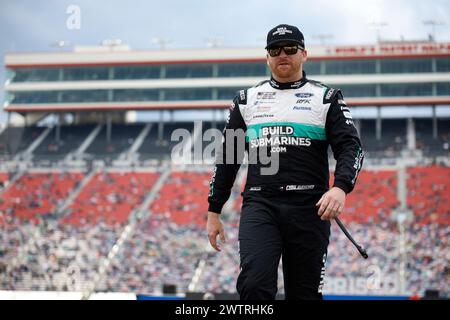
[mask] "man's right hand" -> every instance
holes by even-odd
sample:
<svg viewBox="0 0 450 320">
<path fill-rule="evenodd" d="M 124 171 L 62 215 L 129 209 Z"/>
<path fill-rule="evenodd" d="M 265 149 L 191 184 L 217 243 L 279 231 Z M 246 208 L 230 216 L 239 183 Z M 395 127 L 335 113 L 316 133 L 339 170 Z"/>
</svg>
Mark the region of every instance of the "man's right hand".
<svg viewBox="0 0 450 320">
<path fill-rule="evenodd" d="M 223 243 L 225 243 L 225 236 L 223 226 L 221 221 L 220 220 L 220 214 L 218 214 L 210 211 L 208 212 L 207 221 L 207 232 L 210 243 L 213 248 L 217 251 L 221 251 L 221 247 L 217 244 L 217 235 L 219 235 L 222 242 Z"/>
</svg>

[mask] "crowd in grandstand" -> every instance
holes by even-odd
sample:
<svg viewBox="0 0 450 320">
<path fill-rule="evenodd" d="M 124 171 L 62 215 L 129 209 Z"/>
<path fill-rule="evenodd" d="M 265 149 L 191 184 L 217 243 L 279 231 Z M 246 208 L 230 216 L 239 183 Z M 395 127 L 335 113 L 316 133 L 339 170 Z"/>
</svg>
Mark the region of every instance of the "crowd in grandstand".
<svg viewBox="0 0 450 320">
<path fill-rule="evenodd" d="M 398 204 L 396 197 L 396 171 L 378 171 L 362 172 L 360 177 L 363 182 L 348 199 L 345 213 L 342 217 L 355 238 L 366 247 L 370 259 L 364 261 L 334 223 L 328 251 L 325 284 L 329 278 L 356 277 L 369 278 L 374 266 L 379 269 L 381 277 L 398 277 L 403 265 L 405 282 L 402 293 L 422 295 L 427 288 L 438 289 L 444 295 L 450 295 L 448 238 L 450 234 L 448 200 L 449 168 L 434 166 L 409 171 L 408 207 L 413 210 L 413 216 L 403 222 L 406 232 L 403 244 L 398 223 L 392 215 L 392 211 Z M 151 174 L 142 179 L 133 174 L 112 174 L 104 172 L 93 176 L 93 185 L 87 184 L 86 196 L 75 197 L 71 206 L 61 217 L 46 214 L 31 206 L 29 210 L 34 213 L 35 220 L 16 214 L 15 206 L 1 207 L 0 290 L 82 290 L 93 281 L 102 263 L 115 244 L 128 222 L 128 215 L 144 198 L 156 180 L 157 175 Z M 160 293 L 164 284 L 175 284 L 179 292 L 186 292 L 192 282 L 197 269 L 201 271 L 194 288 L 199 291 L 235 293 L 235 285 L 239 270 L 238 243 L 239 205 L 234 205 L 224 216 L 227 240 L 222 252 L 218 253 L 210 250 L 204 228 L 205 203 L 201 204 L 207 192 L 210 172 L 178 171 L 171 174 L 150 207 L 149 214 L 136 221 L 135 228 L 110 264 L 96 288 L 97 291 L 119 291 L 143 293 Z M 25 191 L 30 199 L 40 199 L 46 195 L 59 195 L 56 199 L 63 199 L 79 186 L 80 178 L 71 173 L 53 174 L 39 176 L 43 183 L 34 189 L 24 187 L 23 181 L 33 181 L 33 175 L 25 175 L 6 189 L 3 194 L 3 203 L 14 203 L 14 197 L 4 198 L 14 190 Z M 97 219 L 69 219 L 74 213 L 89 207 L 86 203 L 99 204 L 94 198 L 108 203 L 112 207 L 119 202 L 128 203 L 126 218 L 120 221 L 104 219 L 105 211 L 84 212 L 85 217 L 91 214 L 98 215 Z M 63 176 L 62 181 L 72 181 L 67 190 L 55 190 L 53 183 Z M 233 200 L 240 204 L 239 187 L 233 190 Z M 420 193 L 418 188 L 425 185 L 430 191 Z M 279 292 L 283 292 L 282 276 L 280 271 Z M 432 209 L 423 209 L 422 203 L 430 204 Z M 206 263 L 202 268 L 201 260 Z"/>
<path fill-rule="evenodd" d="M 32 173 L 28 172 L 24 173 L 14 184 L 5 191 L 0 200 L 0 210 L 11 216 L 32 219 L 38 215 L 47 215 L 55 212 L 68 196 L 72 190 L 77 188 L 82 178 L 82 174 L 78 172 L 69 172 L 62 171 L 58 172 Z"/>
<path fill-rule="evenodd" d="M 178 286 L 179 292 L 186 292 L 199 262 L 203 258 L 207 244 L 204 234 L 197 225 L 179 225 L 174 222 L 166 215 L 158 215 L 141 223 L 131 239 L 126 244 L 118 258 L 114 260 L 107 274 L 98 290 L 147 293 L 161 292 L 163 284 L 172 284 Z"/>
<path fill-rule="evenodd" d="M 408 291 L 421 296 L 424 292 L 424 288 L 428 288 L 438 290 L 443 296 L 450 297 L 450 257 L 449 246 L 450 228 L 448 224 L 429 223 L 425 225 L 418 223 L 414 223 L 407 227 L 407 246 L 406 250 L 407 262 L 407 279 Z"/>
<path fill-rule="evenodd" d="M 2 234 L 2 251 L 0 255 L 0 283 L 2 289 L 13 290 L 36 290 L 79 291 L 85 289 L 93 279 L 94 275 L 98 270 L 99 263 L 104 259 L 118 238 L 121 228 L 120 224 L 108 225 L 103 221 L 98 221 L 95 225 L 88 224 L 76 226 L 69 224 L 61 223 L 54 219 L 40 219 L 40 224 L 24 223 L 16 219 L 12 219 L 3 226 L 8 231 Z"/>
</svg>

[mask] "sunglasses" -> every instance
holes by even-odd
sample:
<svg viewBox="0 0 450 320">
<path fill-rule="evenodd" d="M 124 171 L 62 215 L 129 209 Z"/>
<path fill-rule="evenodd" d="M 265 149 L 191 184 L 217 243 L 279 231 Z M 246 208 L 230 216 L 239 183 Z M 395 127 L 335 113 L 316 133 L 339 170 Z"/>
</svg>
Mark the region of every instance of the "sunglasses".
<svg viewBox="0 0 450 320">
<path fill-rule="evenodd" d="M 268 53 L 271 57 L 275 57 L 280 55 L 282 50 L 284 51 L 286 55 L 293 55 L 297 53 L 299 49 L 303 49 L 300 46 L 296 45 L 286 45 L 288 46 L 276 47 L 272 47 L 267 49 Z"/>
</svg>

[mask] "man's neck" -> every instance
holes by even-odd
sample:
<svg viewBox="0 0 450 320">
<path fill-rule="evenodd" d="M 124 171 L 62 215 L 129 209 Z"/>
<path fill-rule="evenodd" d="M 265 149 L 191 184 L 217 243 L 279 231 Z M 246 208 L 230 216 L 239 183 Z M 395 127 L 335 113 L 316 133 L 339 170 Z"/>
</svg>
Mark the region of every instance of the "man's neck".
<svg viewBox="0 0 450 320">
<path fill-rule="evenodd" d="M 298 81 L 303 77 L 303 71 L 301 67 L 299 71 L 299 72 L 294 75 L 290 77 L 280 77 L 276 76 L 273 72 L 272 74 L 273 80 L 274 78 L 277 82 L 284 83 L 290 83 Z"/>
<path fill-rule="evenodd" d="M 290 79 L 288 80 L 293 79 L 292 81 L 287 81 L 287 80 L 283 78 L 283 82 L 279 81 L 272 73 L 272 76 L 270 82 L 269 82 L 272 87 L 276 89 L 282 89 L 280 90 L 287 89 L 294 89 L 302 87 L 307 81 L 306 78 L 306 74 L 302 73 L 302 74 L 295 77 L 289 78 Z"/>
</svg>

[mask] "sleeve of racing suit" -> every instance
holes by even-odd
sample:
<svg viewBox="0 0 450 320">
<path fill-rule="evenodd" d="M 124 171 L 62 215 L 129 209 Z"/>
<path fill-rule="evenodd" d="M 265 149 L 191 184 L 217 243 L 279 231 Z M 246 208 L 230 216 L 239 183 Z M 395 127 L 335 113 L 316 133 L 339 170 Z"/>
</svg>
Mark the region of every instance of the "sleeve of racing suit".
<svg viewBox="0 0 450 320">
<path fill-rule="evenodd" d="M 239 143 L 238 138 L 245 139 L 244 135 L 246 128 L 246 126 L 240 111 L 239 104 L 247 102 L 241 97 L 246 94 L 241 92 L 241 96 L 235 97 L 229 111 L 229 115 L 227 123 L 223 131 L 223 139 L 221 147 L 217 152 L 216 163 L 210 185 L 210 189 L 208 197 L 209 206 L 208 211 L 214 212 L 220 214 L 223 206 L 229 198 L 234 181 L 243 159 L 245 151 L 245 140 L 240 142 L 244 147 L 244 151 L 242 148 L 238 148 Z M 235 142 L 229 145 L 229 139 L 226 140 L 227 132 L 232 135 L 237 134 L 237 138 L 233 138 Z"/>
<path fill-rule="evenodd" d="M 327 114 L 326 127 L 327 138 L 331 146 L 335 158 L 337 162 L 336 164 L 333 187 L 339 187 L 348 194 L 352 191 L 354 187 L 363 162 L 364 154 L 359 136 L 354 124 L 350 111 L 346 104 L 340 91 L 336 89 L 336 92 L 332 95 L 330 107 Z"/>
</svg>

